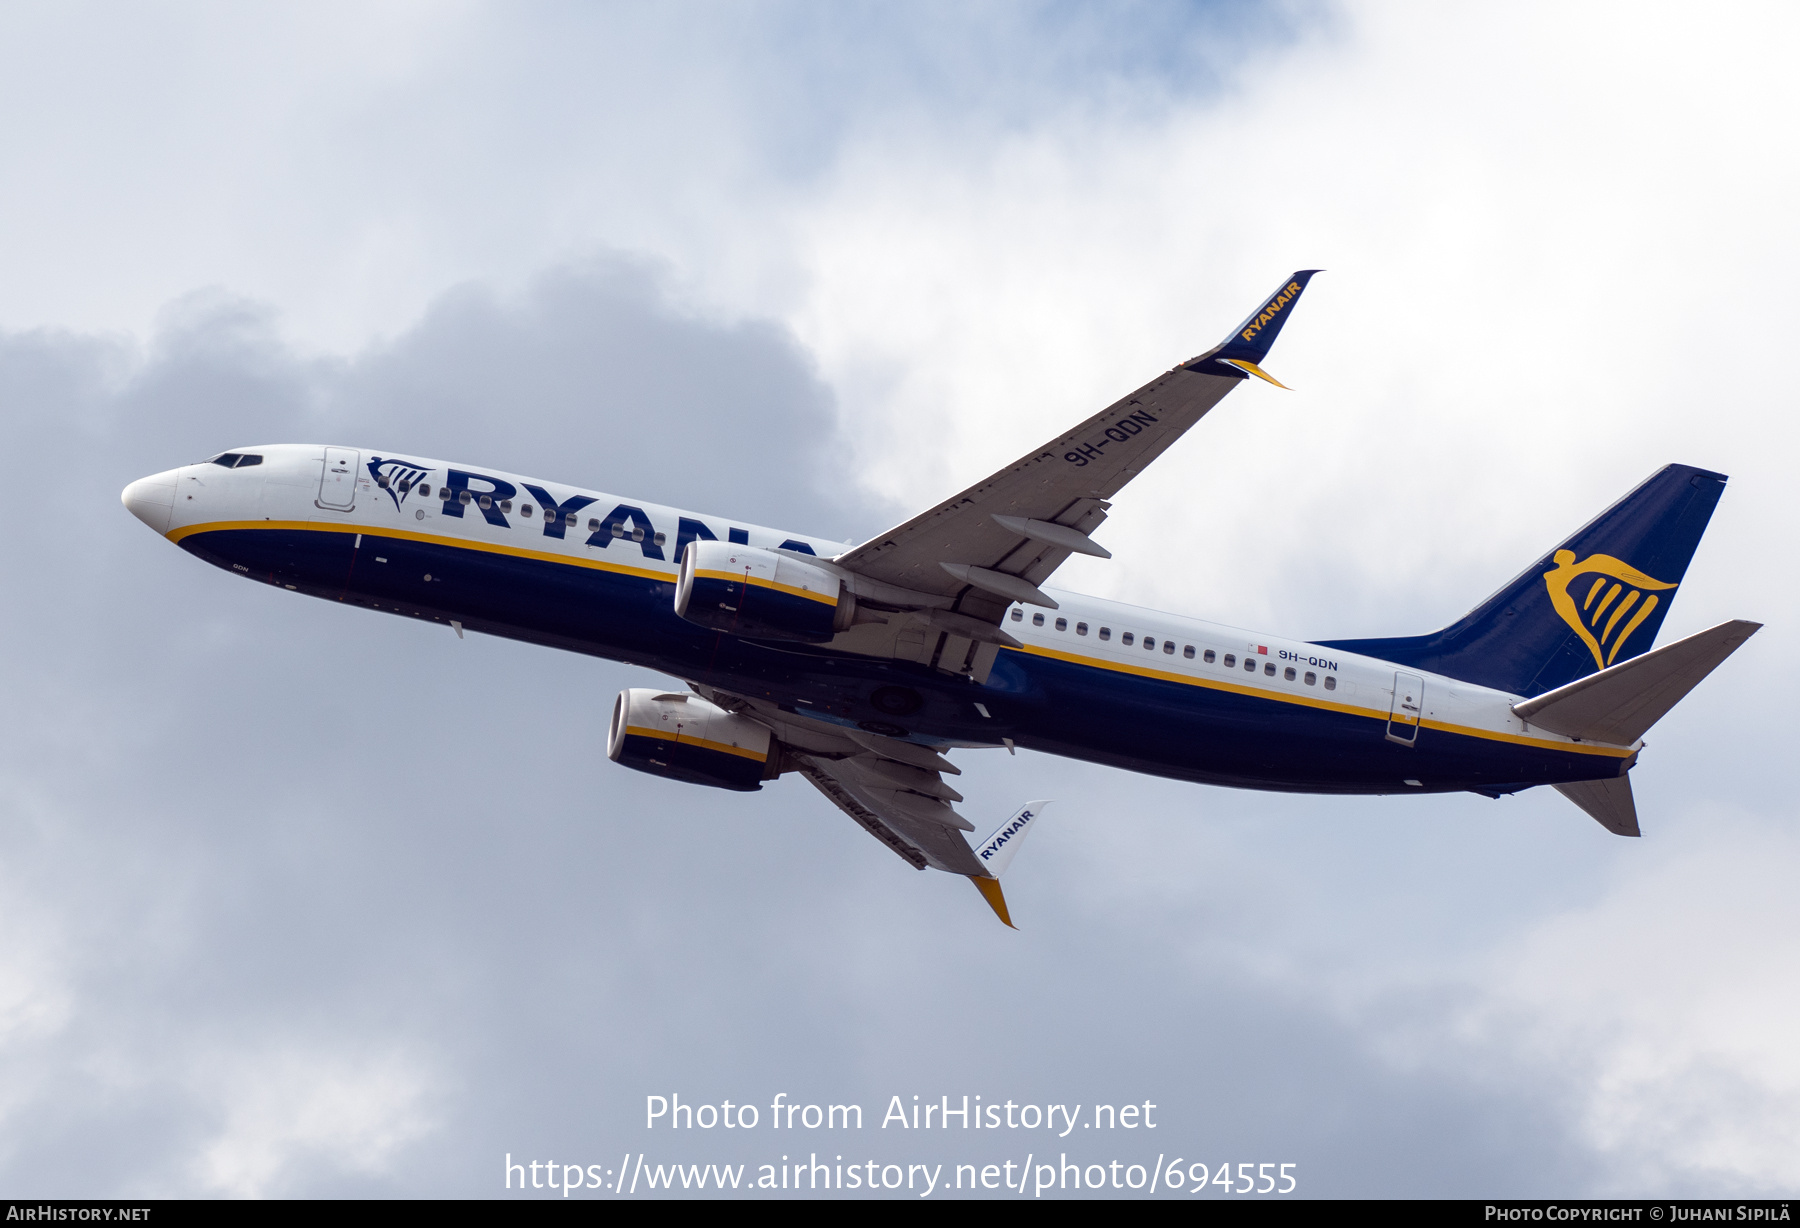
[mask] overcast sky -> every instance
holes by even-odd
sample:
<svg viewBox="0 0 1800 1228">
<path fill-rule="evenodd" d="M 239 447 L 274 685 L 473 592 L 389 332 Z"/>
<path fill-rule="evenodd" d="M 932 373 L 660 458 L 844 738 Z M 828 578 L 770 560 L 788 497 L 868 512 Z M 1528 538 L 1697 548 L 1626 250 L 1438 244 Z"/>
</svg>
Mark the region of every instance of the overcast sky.
<svg viewBox="0 0 1800 1228">
<path fill-rule="evenodd" d="M 0 617 L 10 736 L 0 743 L 0 1195 L 501 1195 L 502 1157 L 613 1166 L 620 1156 L 759 1164 L 791 1152 L 951 1164 L 1043 1158 L 1295 1162 L 1305 1194 L 1781 1194 L 1800 1178 L 1800 839 L 1785 771 L 1794 671 L 1793 373 L 1798 22 L 1785 6 L 1281 5 L 41 5 L 0 9 L 0 410 L 15 445 Z M 462 459 L 840 539 L 867 536 L 992 470 L 1220 337 L 1290 270 L 1322 267 L 1267 366 L 1296 392 L 1245 386 L 1124 494 L 1101 536 L 1114 559 L 1070 561 L 1062 586 L 1306 638 L 1416 633 L 1447 623 L 1659 465 L 1681 460 L 1733 476 L 1663 637 L 1746 616 L 1769 626 L 1654 730 L 1634 776 L 1645 839 L 1616 839 L 1558 796 L 1311 799 L 1196 788 L 1030 754 L 961 753 L 968 815 L 984 827 L 1027 798 L 1058 799 L 1007 878 L 1014 934 L 958 878 L 905 867 L 794 777 L 746 797 L 655 781 L 606 762 L 603 731 L 618 689 L 666 681 L 635 669 L 355 611 L 240 582 L 158 541 L 117 504 L 127 481 L 237 444 L 324 440 Z M 891 1095 L 1047 1103 L 1156 1102 L 1158 1130 L 1110 1137 L 915 1135 L 875 1126 Z M 646 1133 L 645 1096 L 768 1104 L 776 1093 L 866 1109 L 859 1134 Z"/>
</svg>

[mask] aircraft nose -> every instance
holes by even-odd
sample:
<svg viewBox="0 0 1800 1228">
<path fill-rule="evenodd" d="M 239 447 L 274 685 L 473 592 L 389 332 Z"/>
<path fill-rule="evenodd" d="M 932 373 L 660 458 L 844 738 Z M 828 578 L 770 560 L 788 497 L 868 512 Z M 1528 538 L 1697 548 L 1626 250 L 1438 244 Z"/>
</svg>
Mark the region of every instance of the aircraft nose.
<svg viewBox="0 0 1800 1228">
<path fill-rule="evenodd" d="M 168 530 L 173 511 L 179 470 L 171 470 L 135 480 L 122 491 L 121 500 L 128 511 L 159 534 L 165 534 Z"/>
</svg>

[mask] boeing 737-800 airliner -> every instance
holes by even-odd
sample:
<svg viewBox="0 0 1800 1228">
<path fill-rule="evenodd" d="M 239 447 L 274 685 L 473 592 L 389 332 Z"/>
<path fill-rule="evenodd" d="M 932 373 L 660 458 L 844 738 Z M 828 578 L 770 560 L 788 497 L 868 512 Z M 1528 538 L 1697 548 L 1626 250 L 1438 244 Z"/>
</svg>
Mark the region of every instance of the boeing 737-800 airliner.
<svg viewBox="0 0 1800 1228">
<path fill-rule="evenodd" d="M 1759 627 L 1736 620 L 1649 652 L 1724 486 L 1725 476 L 1685 465 L 1666 466 L 1459 621 L 1435 634 L 1397 639 L 1303 642 L 1043 588 L 1070 553 L 1111 557 L 1092 537 L 1120 490 L 1247 377 L 1277 382 L 1260 367 L 1313 273 L 1298 271 L 1219 345 L 1160 374 L 1120 401 L 954 497 L 861 544 L 843 543 L 406 452 L 295 443 L 244 447 L 133 482 L 122 495 L 131 513 L 194 556 L 250 579 L 327 600 L 632 663 L 685 681 L 687 689 L 633 688 L 617 697 L 608 752 L 618 764 L 693 784 L 743 791 L 796 772 L 907 863 L 969 876 L 1004 922 L 1011 924 L 998 879 L 1044 804 L 1029 803 L 972 844 L 948 753 L 962 748 L 1017 746 L 1200 783 L 1315 793 L 1510 793 L 1548 783 L 1617 835 L 1639 834 L 1629 777 L 1647 729 Z"/>
</svg>

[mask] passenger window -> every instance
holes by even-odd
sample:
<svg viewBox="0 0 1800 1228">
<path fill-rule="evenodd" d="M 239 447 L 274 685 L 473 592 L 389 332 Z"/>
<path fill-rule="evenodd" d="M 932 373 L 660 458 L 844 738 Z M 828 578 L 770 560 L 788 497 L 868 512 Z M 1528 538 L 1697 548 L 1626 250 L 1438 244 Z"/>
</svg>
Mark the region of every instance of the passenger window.
<svg viewBox="0 0 1800 1228">
<path fill-rule="evenodd" d="M 533 505 L 529 504 L 522 504 L 520 507 L 520 513 L 522 517 L 529 518 L 533 516 Z"/>
<path fill-rule="evenodd" d="M 1152 637 L 1146 636 L 1143 641 L 1146 651 L 1154 651 L 1156 644 L 1156 640 Z"/>
<path fill-rule="evenodd" d="M 1265 663 L 1264 670 L 1265 675 L 1272 677 L 1276 674 L 1276 667 L 1273 662 Z"/>
<path fill-rule="evenodd" d="M 1225 654 L 1223 661 L 1224 668 L 1234 668 L 1236 665 L 1236 659 L 1234 654 Z M 1211 653 L 1209 649 L 1207 660 L 1211 661 Z"/>
<path fill-rule="evenodd" d="M 1186 645 L 1183 650 L 1183 654 L 1186 659 L 1195 659 L 1196 651 L 1193 645 Z"/>
<path fill-rule="evenodd" d="M 1121 634 L 1121 643 L 1126 646 L 1132 645 L 1134 641 L 1134 633 L 1128 631 Z"/>
<path fill-rule="evenodd" d="M 482 494 L 479 498 L 479 506 L 485 510 L 492 507 L 492 500 L 490 494 Z"/>
<path fill-rule="evenodd" d="M 1055 621 L 1055 629 L 1060 632 L 1067 630 L 1068 623 L 1066 618 L 1059 617 Z"/>
<path fill-rule="evenodd" d="M 1295 668 L 1291 667 L 1286 667 L 1284 671 L 1284 679 L 1288 681 L 1295 681 L 1297 676 Z"/>
<path fill-rule="evenodd" d="M 1216 655 L 1214 649 L 1206 649 L 1203 655 L 1203 661 L 1209 664 L 1214 663 Z"/>
<path fill-rule="evenodd" d="M 1111 629 L 1103 626 L 1098 629 L 1098 638 L 1103 641 L 1110 640 L 1111 636 Z"/>
<path fill-rule="evenodd" d="M 1256 663 L 1254 659 L 1248 657 L 1243 661 L 1244 669 L 1249 672 L 1254 672 L 1256 668 Z"/>
<path fill-rule="evenodd" d="M 384 474 L 378 474 L 375 480 L 378 487 L 384 489 L 389 488 L 390 484 L 389 478 Z"/>
<path fill-rule="evenodd" d="M 1163 643 L 1163 651 L 1165 655 L 1172 655 L 1175 647 L 1174 642 L 1165 640 Z M 1187 652 L 1187 656 L 1192 657 L 1191 645 Z"/>
<path fill-rule="evenodd" d="M 636 527 L 631 532 L 630 537 L 635 542 L 642 542 L 645 538 L 645 533 L 644 529 L 640 527 Z"/>
<path fill-rule="evenodd" d="M 512 501 L 508 499 L 500 501 L 500 509 L 504 512 L 510 513 L 513 509 Z"/>
<path fill-rule="evenodd" d="M 616 522 L 611 524 L 611 535 L 615 538 L 624 538 L 627 532 L 623 524 Z"/>
<path fill-rule="evenodd" d="M 662 532 L 657 532 L 654 536 L 654 543 L 659 546 L 666 544 L 666 534 Z"/>
<path fill-rule="evenodd" d="M 1032 620 L 1033 626 L 1041 627 L 1045 625 L 1045 616 L 1041 612 L 1033 614 Z"/>
<path fill-rule="evenodd" d="M 1324 688 L 1329 691 L 1335 690 L 1337 686 L 1337 680 L 1335 676 L 1331 675 L 1327 675 L 1324 680 Z"/>
<path fill-rule="evenodd" d="M 1086 636 L 1089 630 L 1088 625 L 1084 622 L 1078 622 L 1076 625 L 1076 634 L 1082 636 Z"/>
<path fill-rule="evenodd" d="M 1023 621 L 1023 611 L 1015 607 L 1011 612 L 1010 618 L 1014 621 Z"/>
<path fill-rule="evenodd" d="M 464 505 L 471 503 L 473 497 L 470 491 L 464 489 L 457 494 L 458 502 Z"/>
<path fill-rule="evenodd" d="M 404 494 L 409 492 L 412 488 L 412 484 L 404 478 L 398 484 L 398 489 Z"/>
<path fill-rule="evenodd" d="M 587 527 L 590 532 L 596 532 L 600 530 L 601 524 L 599 520 L 591 517 L 588 521 Z M 554 519 L 554 513 L 546 512 L 547 519 Z"/>
<path fill-rule="evenodd" d="M 1309 686 L 1316 685 L 1316 674 L 1309 670 L 1304 676 L 1304 683 Z"/>
</svg>

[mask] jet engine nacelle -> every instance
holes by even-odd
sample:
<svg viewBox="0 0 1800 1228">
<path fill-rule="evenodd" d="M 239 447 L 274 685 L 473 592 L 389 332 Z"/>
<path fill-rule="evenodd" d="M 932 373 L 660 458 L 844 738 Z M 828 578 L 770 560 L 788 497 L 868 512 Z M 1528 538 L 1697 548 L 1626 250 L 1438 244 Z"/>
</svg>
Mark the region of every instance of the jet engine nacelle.
<svg viewBox="0 0 1800 1228">
<path fill-rule="evenodd" d="M 722 709 L 691 693 L 669 693 L 639 688 L 621 692 L 615 704 L 608 740 L 608 758 L 626 767 L 682 781 L 738 791 L 758 791 L 774 749 L 769 727 Z"/>
<path fill-rule="evenodd" d="M 855 600 L 838 577 L 826 569 L 779 552 L 728 542 L 695 540 L 684 550 L 675 597 L 675 611 L 682 619 L 713 629 L 753 638 L 827 642 L 854 622 Z"/>
</svg>

